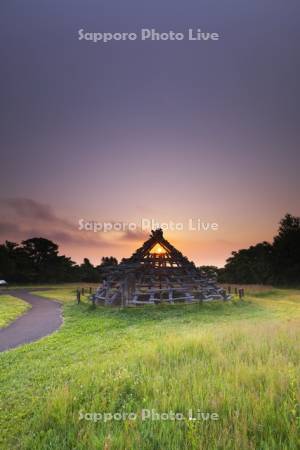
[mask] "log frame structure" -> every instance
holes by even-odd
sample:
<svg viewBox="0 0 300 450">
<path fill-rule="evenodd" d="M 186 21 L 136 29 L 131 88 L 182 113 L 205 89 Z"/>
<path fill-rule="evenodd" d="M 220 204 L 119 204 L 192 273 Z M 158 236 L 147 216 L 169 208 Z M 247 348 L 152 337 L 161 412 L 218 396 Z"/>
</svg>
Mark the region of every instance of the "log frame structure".
<svg viewBox="0 0 300 450">
<path fill-rule="evenodd" d="M 199 270 L 193 263 L 164 238 L 162 229 L 158 229 L 151 232 L 149 239 L 129 258 L 123 260 L 119 265 L 109 269 L 106 278 L 96 291 L 93 301 L 103 305 L 134 306 L 149 304 L 157 304 L 165 302 L 172 304 L 179 302 L 193 302 L 217 300 L 226 300 L 230 298 L 224 289 L 218 287 L 215 278 L 210 278 Z"/>
</svg>

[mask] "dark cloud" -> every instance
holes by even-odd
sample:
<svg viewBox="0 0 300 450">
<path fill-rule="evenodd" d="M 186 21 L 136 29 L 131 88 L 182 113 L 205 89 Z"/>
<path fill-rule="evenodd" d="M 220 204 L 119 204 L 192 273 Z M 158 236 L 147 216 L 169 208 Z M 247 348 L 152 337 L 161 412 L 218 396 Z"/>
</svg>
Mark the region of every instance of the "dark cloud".
<svg viewBox="0 0 300 450">
<path fill-rule="evenodd" d="M 43 221 L 50 223 L 61 224 L 68 227 L 72 227 L 72 225 L 67 221 L 59 217 L 54 213 L 53 209 L 50 205 L 38 202 L 32 199 L 26 198 L 2 198 L 0 201 L 0 207 L 14 213 L 18 217 L 22 219 L 38 220 Z"/>
<path fill-rule="evenodd" d="M 0 237 L 3 233 L 4 234 L 16 233 L 20 231 L 20 230 L 19 226 L 13 223 L 9 222 L 1 222 L 0 220 Z"/>
<path fill-rule="evenodd" d="M 5 206 L 10 208 L 16 212 L 16 214 L 21 216 L 45 220 L 50 221 L 55 220 L 55 216 L 50 206 L 48 205 L 42 204 L 31 199 L 25 198 L 8 198 L 6 199 L 2 199 L 0 203 Z"/>
<path fill-rule="evenodd" d="M 67 244 L 91 246 L 108 247 L 117 246 L 116 241 L 112 242 L 107 242 L 103 240 L 100 233 L 94 233 L 86 231 L 79 231 L 77 225 L 71 223 L 64 219 L 57 216 L 50 205 L 44 204 L 28 198 L 11 198 L 7 199 L 0 199 L 0 205 L 2 210 L 9 210 L 13 212 L 20 224 L 18 225 L 12 222 L 0 222 L 0 236 L 5 238 L 5 235 L 15 234 L 20 239 L 25 239 L 38 236 L 41 236 L 62 244 Z M 149 234 L 141 230 L 132 231 L 128 230 L 120 235 L 119 241 L 144 241 Z M 36 220 L 41 226 L 32 227 Z M 113 224 L 115 221 L 108 221 Z"/>
<path fill-rule="evenodd" d="M 113 247 L 117 245 L 115 242 L 104 241 L 99 232 L 97 234 L 79 230 L 77 224 L 73 224 L 65 219 L 57 216 L 50 205 L 44 204 L 28 198 L 5 198 L 0 200 L 0 207 L 3 214 L 6 218 L 5 220 L 0 220 L 0 237 L 2 241 L 13 238 L 15 240 L 19 241 L 35 237 L 43 237 L 63 245 L 73 245 L 85 247 Z"/>
<path fill-rule="evenodd" d="M 128 241 L 145 241 L 147 238 L 149 233 L 146 232 L 141 230 L 132 231 L 128 230 L 129 231 L 124 232 L 121 237 L 121 240 Z"/>
<path fill-rule="evenodd" d="M 87 237 L 86 234 L 79 231 L 73 234 L 68 233 L 61 231 L 56 232 L 50 232 L 48 235 L 51 240 L 57 241 L 63 244 L 71 244 L 90 247 L 112 247 L 116 244 L 110 242 L 110 243 L 104 241 L 98 235 L 94 238 Z"/>
</svg>

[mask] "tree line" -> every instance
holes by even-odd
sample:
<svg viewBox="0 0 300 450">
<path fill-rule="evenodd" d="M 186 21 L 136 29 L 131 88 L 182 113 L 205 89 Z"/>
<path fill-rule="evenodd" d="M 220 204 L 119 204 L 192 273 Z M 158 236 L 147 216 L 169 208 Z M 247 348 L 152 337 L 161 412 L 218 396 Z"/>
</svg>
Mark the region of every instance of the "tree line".
<svg viewBox="0 0 300 450">
<path fill-rule="evenodd" d="M 227 260 L 224 268 L 220 268 L 209 266 L 203 266 L 202 270 L 211 275 L 214 271 L 217 274 L 219 282 L 230 283 L 253 284 L 270 284 L 275 285 L 300 286 L 300 218 L 287 213 L 280 222 L 278 231 L 271 244 L 265 241 L 238 251 L 233 251 L 231 255 Z"/>
<path fill-rule="evenodd" d="M 0 246 L 0 279 L 3 279 L 10 283 L 49 283 L 72 282 L 99 282 L 110 268 L 118 264 L 117 258 L 112 257 L 103 257 L 100 264 L 95 266 L 90 262 L 88 258 L 85 258 L 82 264 L 78 265 L 68 257 L 59 254 L 58 245 L 47 239 L 41 237 L 24 240 L 19 244 L 7 241 Z"/>
<path fill-rule="evenodd" d="M 287 213 L 284 218 L 280 221 L 278 233 L 274 238 L 272 243 L 262 242 L 245 249 L 232 252 L 223 269 L 212 266 L 202 266 L 200 269 L 210 275 L 217 274 L 219 282 L 230 283 L 251 284 L 300 285 L 300 218 Z M 24 240 L 19 244 L 7 241 L 0 246 L 0 278 L 10 283 L 49 283 L 72 282 L 100 282 L 112 268 L 118 264 L 117 258 L 111 257 L 103 257 L 99 265 L 94 266 L 86 257 L 80 266 L 64 255 L 59 255 L 58 245 L 49 240 L 40 237 Z"/>
</svg>

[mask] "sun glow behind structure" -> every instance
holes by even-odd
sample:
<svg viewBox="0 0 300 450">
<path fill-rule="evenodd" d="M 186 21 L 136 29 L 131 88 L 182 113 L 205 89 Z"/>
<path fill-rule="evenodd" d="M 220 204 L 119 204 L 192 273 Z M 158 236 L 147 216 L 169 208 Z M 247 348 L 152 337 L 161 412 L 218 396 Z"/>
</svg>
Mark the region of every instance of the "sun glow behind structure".
<svg viewBox="0 0 300 450">
<path fill-rule="evenodd" d="M 157 244 L 150 250 L 150 254 L 157 254 L 161 255 L 166 254 L 166 249 L 159 244 Z"/>
</svg>

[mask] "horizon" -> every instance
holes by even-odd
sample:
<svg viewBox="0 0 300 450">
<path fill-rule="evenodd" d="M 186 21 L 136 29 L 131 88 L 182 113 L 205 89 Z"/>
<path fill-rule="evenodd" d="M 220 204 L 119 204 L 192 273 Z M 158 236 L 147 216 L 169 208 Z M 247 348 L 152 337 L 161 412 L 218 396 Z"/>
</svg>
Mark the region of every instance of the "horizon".
<svg viewBox="0 0 300 450">
<path fill-rule="evenodd" d="M 84 254 L 77 260 L 65 251 L 63 246 L 59 244 L 59 234 L 53 241 L 53 236 L 46 233 L 43 236 L 38 234 L 26 236 L 16 243 L 20 245 L 22 241 L 35 238 L 41 238 L 48 239 L 58 245 L 59 255 L 63 255 L 72 259 L 76 264 L 80 265 L 86 257 L 95 266 L 101 263 L 102 257 L 107 257 L 111 256 L 116 257 L 119 263 L 124 258 L 130 257 L 136 249 L 142 246 L 144 242 L 148 239 L 153 229 L 158 229 L 159 225 L 156 221 L 151 223 L 149 218 L 149 226 L 155 224 L 156 226 L 147 230 L 139 230 L 137 225 L 131 222 L 124 224 L 124 230 L 118 239 L 120 241 L 124 240 L 123 246 L 130 252 L 126 254 L 120 254 L 120 247 L 118 252 L 114 249 L 115 253 L 98 255 L 93 258 L 88 254 Z M 232 249 L 226 258 L 223 265 L 211 263 L 199 260 L 193 258 L 181 248 L 177 244 L 176 237 L 183 231 L 173 228 L 170 235 L 168 230 L 163 229 L 164 237 L 185 256 L 196 264 L 196 266 L 209 265 L 221 268 L 226 264 L 226 260 L 231 256 L 232 252 L 241 250 L 243 248 L 247 248 L 262 242 L 267 242 L 272 243 L 275 233 L 275 231 L 271 239 L 267 240 L 259 240 L 244 247 Z M 82 219 L 79 219 L 80 227 L 89 229 L 90 231 L 95 230 L 101 226 L 103 234 L 110 233 L 115 236 L 120 234 L 119 227 L 122 223 L 96 222 L 85 222 L 83 225 Z M 201 222 L 204 228 L 204 234 L 214 229 L 214 232 L 218 231 L 217 223 L 210 224 Z M 196 228 L 201 226 L 198 222 L 195 226 L 195 230 L 189 232 L 192 233 L 200 232 Z M 88 241 L 87 249 L 93 241 L 96 246 L 97 239 Z M 104 244 L 109 248 L 114 248 L 108 241 Z M 171 222 L 174 228 L 177 225 L 184 225 L 181 223 L 176 223 Z M 28 204 L 29 201 L 32 206 L 33 203 L 27 199 L 23 199 Z M 82 241 L 78 241 L 84 245 L 84 236 Z M 174 240 L 168 236 L 175 236 Z M 0 204 L 3 203 L 3 199 L 0 199 Z M 130 225 L 135 225 L 135 229 Z M 47 219 L 49 219 L 48 215 L 46 214 Z M 4 240 L 0 245 L 5 243 Z M 211 252 L 211 247 L 208 251 Z M 277 230 L 279 225 L 279 220 Z"/>
</svg>

